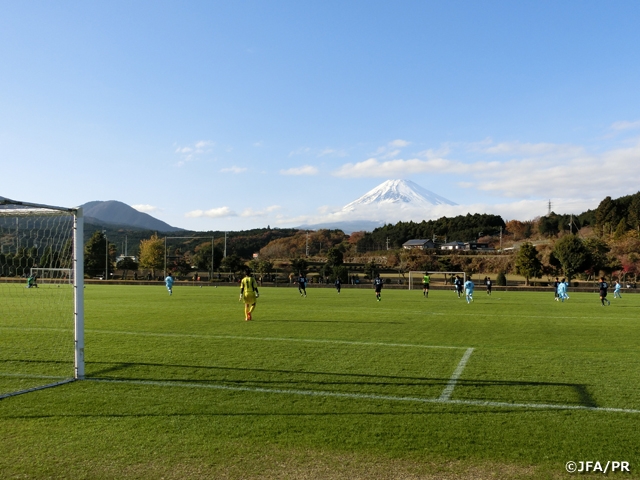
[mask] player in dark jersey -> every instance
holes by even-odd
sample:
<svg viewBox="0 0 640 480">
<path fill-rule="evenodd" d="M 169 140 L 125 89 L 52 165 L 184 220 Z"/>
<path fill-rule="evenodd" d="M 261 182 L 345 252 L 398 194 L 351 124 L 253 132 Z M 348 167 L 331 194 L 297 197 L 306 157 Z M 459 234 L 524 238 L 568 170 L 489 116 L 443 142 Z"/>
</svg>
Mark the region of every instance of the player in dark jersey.
<svg viewBox="0 0 640 480">
<path fill-rule="evenodd" d="M 559 301 L 558 292 L 558 287 L 560 283 L 559 279 L 557 276 L 553 285 L 554 287 L 554 299 L 555 301 Z"/>
<path fill-rule="evenodd" d="M 337 277 L 334 283 L 336 289 L 338 294 L 340 294 L 341 288 L 341 281 L 339 277 Z"/>
<path fill-rule="evenodd" d="M 300 274 L 297 281 L 300 294 L 302 296 L 306 297 L 306 286 L 307 280 L 305 276 L 301 273 Z"/>
<path fill-rule="evenodd" d="M 383 286 L 383 280 L 381 279 L 379 274 L 378 273 L 376 277 L 373 281 L 373 285 L 375 290 L 377 301 L 381 301 L 381 290 Z"/>
<path fill-rule="evenodd" d="M 464 285 L 462 280 L 457 274 L 454 281 L 455 288 L 458 298 L 461 298 L 461 296 L 463 292 L 463 285 Z"/>
<path fill-rule="evenodd" d="M 601 276 L 599 284 L 599 293 L 602 306 L 606 306 L 610 305 L 610 301 L 606 298 L 607 296 L 608 285 L 603 276 L 602 278 Z"/>
</svg>

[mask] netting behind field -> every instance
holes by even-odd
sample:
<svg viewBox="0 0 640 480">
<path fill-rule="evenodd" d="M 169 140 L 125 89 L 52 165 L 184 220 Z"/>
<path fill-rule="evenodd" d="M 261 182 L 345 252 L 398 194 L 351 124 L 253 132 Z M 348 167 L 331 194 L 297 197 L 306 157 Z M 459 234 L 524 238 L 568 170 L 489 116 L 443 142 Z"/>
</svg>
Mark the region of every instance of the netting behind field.
<svg viewBox="0 0 640 480">
<path fill-rule="evenodd" d="M 14 205 L 0 205 L 0 398 L 24 391 L 74 378 L 74 287 L 70 280 L 74 259 L 74 215 L 60 211 L 28 208 Z"/>
</svg>

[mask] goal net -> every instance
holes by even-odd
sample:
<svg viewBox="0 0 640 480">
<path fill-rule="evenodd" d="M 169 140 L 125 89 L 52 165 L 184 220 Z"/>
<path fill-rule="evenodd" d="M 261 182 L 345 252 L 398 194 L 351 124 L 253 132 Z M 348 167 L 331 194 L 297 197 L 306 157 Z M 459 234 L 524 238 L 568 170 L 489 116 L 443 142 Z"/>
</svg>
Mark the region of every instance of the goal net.
<svg viewBox="0 0 640 480">
<path fill-rule="evenodd" d="M 435 285 L 450 286 L 453 290 L 454 280 L 457 275 L 463 280 L 463 285 L 466 280 L 466 276 L 465 272 L 452 272 L 428 271 L 427 273 L 430 277 L 430 285 Z M 410 271 L 408 285 L 409 290 L 416 289 L 422 289 L 423 285 L 423 277 L 426 271 Z"/>
<path fill-rule="evenodd" d="M 79 207 L 74 209 L 18 202 L 0 197 L 0 399 L 62 384 L 84 377 L 83 226 L 82 212 Z"/>
</svg>

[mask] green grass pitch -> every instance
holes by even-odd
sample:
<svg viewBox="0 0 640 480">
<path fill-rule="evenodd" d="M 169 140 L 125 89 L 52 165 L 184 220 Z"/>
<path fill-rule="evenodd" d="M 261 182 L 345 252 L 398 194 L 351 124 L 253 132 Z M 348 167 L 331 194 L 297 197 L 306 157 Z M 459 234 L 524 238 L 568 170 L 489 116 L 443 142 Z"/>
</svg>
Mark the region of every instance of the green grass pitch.
<svg viewBox="0 0 640 480">
<path fill-rule="evenodd" d="M 163 286 L 86 286 L 86 380 L 0 400 L 1 478 L 567 478 L 567 461 L 629 461 L 631 472 L 619 476 L 640 479 L 640 296 L 628 294 L 602 308 L 597 294 L 573 293 L 566 303 L 553 302 L 553 293 L 476 291 L 472 305 L 449 291 L 432 291 L 426 300 L 420 290 L 383 290 L 380 303 L 371 289 L 308 288 L 308 296 L 302 299 L 295 288 L 263 288 L 251 322 L 245 322 L 237 288 L 176 286 L 171 297 Z M 72 374 L 73 354 L 72 318 L 64 326 L 48 324 L 44 299 L 54 294 L 46 287 L 18 292 L 30 301 L 17 307 L 15 294 L 0 286 L 0 394 Z M 69 346 L 52 348 L 51 339 L 69 339 Z"/>
</svg>

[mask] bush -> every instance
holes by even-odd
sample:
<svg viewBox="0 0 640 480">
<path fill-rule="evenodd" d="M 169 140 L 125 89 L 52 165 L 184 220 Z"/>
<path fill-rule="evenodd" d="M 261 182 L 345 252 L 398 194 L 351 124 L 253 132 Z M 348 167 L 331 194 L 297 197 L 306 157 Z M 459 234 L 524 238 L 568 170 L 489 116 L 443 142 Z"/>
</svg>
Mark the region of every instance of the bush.
<svg viewBox="0 0 640 480">
<path fill-rule="evenodd" d="M 499 286 L 506 286 L 507 284 L 507 280 L 504 272 L 500 272 L 497 276 L 496 280 L 496 284 Z"/>
</svg>

